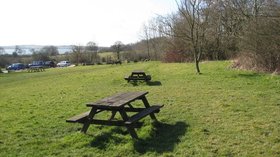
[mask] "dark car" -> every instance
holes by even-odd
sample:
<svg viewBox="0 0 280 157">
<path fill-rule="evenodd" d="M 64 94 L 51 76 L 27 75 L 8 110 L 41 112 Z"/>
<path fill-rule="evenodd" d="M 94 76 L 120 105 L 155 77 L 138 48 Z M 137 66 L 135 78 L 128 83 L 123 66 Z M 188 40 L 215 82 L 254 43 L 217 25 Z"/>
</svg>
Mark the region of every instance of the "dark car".
<svg viewBox="0 0 280 157">
<path fill-rule="evenodd" d="M 11 65 L 6 68 L 6 70 L 21 70 L 26 68 L 26 66 L 22 63 L 15 63 Z"/>
<path fill-rule="evenodd" d="M 41 67 L 46 68 L 55 67 L 56 66 L 54 62 L 52 61 L 32 61 L 32 63 L 27 66 L 30 67 Z"/>
<path fill-rule="evenodd" d="M 56 64 L 52 61 L 46 61 L 45 64 L 46 67 L 56 67 Z"/>
<path fill-rule="evenodd" d="M 32 61 L 31 65 L 30 63 L 29 66 L 29 67 L 36 66 L 44 66 L 44 61 Z"/>
</svg>

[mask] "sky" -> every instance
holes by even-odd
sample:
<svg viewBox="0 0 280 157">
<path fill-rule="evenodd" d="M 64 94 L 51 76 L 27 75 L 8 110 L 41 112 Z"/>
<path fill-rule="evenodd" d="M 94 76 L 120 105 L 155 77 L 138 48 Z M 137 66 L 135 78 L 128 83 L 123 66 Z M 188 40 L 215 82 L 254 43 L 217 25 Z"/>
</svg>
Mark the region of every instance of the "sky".
<svg viewBox="0 0 280 157">
<path fill-rule="evenodd" d="M 133 43 L 141 40 L 140 32 L 144 24 L 157 15 L 166 15 L 176 11 L 176 4 L 175 0 L 0 0 L 0 18 L 1 22 L 0 27 L 0 46 L 21 45 L 86 45 L 87 42 L 91 41 L 95 42 L 100 46 L 112 46 L 116 41 L 120 41 L 126 44 Z"/>
</svg>

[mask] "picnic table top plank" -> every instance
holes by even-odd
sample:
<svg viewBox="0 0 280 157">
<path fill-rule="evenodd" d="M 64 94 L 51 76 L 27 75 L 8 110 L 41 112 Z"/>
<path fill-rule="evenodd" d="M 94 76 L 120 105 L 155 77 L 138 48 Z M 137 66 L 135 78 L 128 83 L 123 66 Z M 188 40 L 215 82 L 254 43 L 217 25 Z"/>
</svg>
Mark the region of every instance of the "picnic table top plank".
<svg viewBox="0 0 280 157">
<path fill-rule="evenodd" d="M 102 99 L 96 102 L 92 102 L 85 104 L 89 107 L 94 107 L 105 108 L 114 108 L 114 107 L 118 108 L 123 106 L 139 98 L 144 96 L 149 93 L 147 92 L 127 92 L 125 93 L 119 93 L 115 95 L 108 97 Z"/>
<path fill-rule="evenodd" d="M 144 74 L 146 73 L 142 70 L 136 70 L 132 71 L 132 74 Z"/>
</svg>

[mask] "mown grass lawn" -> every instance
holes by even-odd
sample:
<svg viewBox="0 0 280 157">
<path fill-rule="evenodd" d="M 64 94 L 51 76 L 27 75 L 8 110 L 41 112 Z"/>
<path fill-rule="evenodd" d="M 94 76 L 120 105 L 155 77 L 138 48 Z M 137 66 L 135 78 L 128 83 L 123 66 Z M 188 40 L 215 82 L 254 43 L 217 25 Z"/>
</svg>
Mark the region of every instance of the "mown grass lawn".
<svg viewBox="0 0 280 157">
<path fill-rule="evenodd" d="M 168 64 L 157 62 L 146 62 L 117 65 L 106 65 L 48 69 L 44 72 L 30 73 L 25 72 L 4 74 L 0 74 L 0 156 L 39 156 L 141 156 L 245 156 L 280 156 L 280 77 L 267 74 L 260 74 L 229 69 L 230 62 L 207 62 L 201 64 L 202 75 L 195 75 L 193 64 Z M 149 91 L 147 98 L 151 104 L 161 104 L 165 105 L 157 116 L 160 123 L 152 124 L 149 117 L 143 119 L 145 125 L 137 130 L 140 140 L 132 140 L 125 128 L 91 125 L 86 135 L 79 132 L 81 125 L 66 123 L 65 119 L 88 110 L 85 104 L 123 91 Z M 124 81 L 123 77 L 136 69 L 142 69 L 152 75 L 152 83 L 148 85 L 144 83 L 130 84 Z"/>
</svg>

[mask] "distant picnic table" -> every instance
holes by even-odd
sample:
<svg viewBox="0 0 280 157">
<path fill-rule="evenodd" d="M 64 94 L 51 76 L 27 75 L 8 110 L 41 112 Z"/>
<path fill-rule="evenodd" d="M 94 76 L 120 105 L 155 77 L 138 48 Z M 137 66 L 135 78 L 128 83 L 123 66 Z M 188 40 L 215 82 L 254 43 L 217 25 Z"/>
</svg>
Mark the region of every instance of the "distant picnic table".
<svg viewBox="0 0 280 157">
<path fill-rule="evenodd" d="M 134 81 L 138 81 L 141 80 L 146 81 L 146 82 L 151 80 L 151 75 L 147 75 L 143 70 L 135 70 L 133 71 L 132 71 L 130 75 L 125 77 L 124 79 L 128 81 L 128 82 L 132 80 Z"/>
<path fill-rule="evenodd" d="M 86 106 L 91 108 L 91 110 L 73 117 L 66 120 L 66 122 L 75 123 L 82 123 L 83 125 L 81 132 L 86 133 L 91 123 L 92 124 L 104 125 L 115 126 L 125 126 L 132 137 L 133 138 L 138 138 L 136 131 L 135 133 L 135 128 L 141 127 L 142 123 L 139 122 L 139 120 L 149 115 L 153 120 L 157 121 L 154 113 L 158 113 L 163 105 L 156 105 L 150 106 L 146 96 L 149 92 L 127 92 L 123 93 L 119 93 L 115 95 L 104 98 L 96 102 L 87 103 Z M 95 118 L 95 114 L 96 115 L 105 111 L 109 111 L 112 113 L 109 119 L 105 120 Z M 136 107 L 131 104 L 135 101 L 140 100 L 144 103 L 144 107 Z M 120 113 L 122 120 L 117 120 L 114 118 L 117 112 Z M 128 116 L 127 112 L 136 112 L 132 116 Z"/>
<path fill-rule="evenodd" d="M 45 68 L 42 66 L 31 66 L 28 68 L 28 72 L 40 72 L 45 71 Z"/>
</svg>

